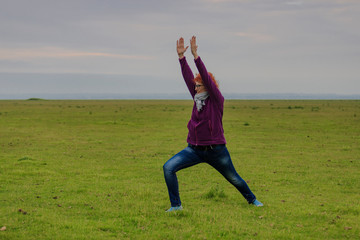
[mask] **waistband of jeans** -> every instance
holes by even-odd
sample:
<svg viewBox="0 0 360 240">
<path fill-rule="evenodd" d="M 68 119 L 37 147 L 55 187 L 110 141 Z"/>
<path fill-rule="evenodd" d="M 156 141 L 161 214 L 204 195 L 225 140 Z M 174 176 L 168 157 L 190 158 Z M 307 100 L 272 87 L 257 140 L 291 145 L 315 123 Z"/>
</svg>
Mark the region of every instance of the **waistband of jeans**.
<svg viewBox="0 0 360 240">
<path fill-rule="evenodd" d="M 202 150 L 204 151 L 212 149 L 218 146 L 225 146 L 225 144 L 221 144 L 207 145 L 193 145 L 189 143 L 188 145 L 190 145 L 188 146 L 196 150 Z"/>
</svg>

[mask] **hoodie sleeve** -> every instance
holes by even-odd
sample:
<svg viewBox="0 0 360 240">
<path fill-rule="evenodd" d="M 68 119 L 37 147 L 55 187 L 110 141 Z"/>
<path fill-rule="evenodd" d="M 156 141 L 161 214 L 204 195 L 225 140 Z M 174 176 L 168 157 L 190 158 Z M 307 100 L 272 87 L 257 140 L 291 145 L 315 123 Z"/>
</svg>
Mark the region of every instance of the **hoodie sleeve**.
<svg viewBox="0 0 360 240">
<path fill-rule="evenodd" d="M 194 76 L 186 60 L 186 57 L 182 57 L 184 58 L 179 59 L 180 64 L 183 77 L 187 86 L 192 97 L 193 99 L 195 95 L 195 83 L 193 82 Z"/>
<path fill-rule="evenodd" d="M 221 93 L 219 89 L 216 85 L 212 80 L 210 75 L 209 75 L 207 70 L 205 66 L 200 57 L 198 57 L 198 58 L 194 60 L 197 68 L 204 84 L 210 96 L 218 102 L 221 103 L 224 101 L 224 98 Z"/>
</svg>

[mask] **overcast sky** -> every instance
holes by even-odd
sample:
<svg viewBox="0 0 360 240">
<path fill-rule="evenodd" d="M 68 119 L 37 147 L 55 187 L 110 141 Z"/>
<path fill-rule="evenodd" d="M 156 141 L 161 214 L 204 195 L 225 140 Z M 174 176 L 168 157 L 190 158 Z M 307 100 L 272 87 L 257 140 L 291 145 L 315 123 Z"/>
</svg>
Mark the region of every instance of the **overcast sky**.
<svg viewBox="0 0 360 240">
<path fill-rule="evenodd" d="M 153 0 L 30 0 L 0 0 L 0 97 L 19 94 L 56 93 L 70 94 L 75 93 L 114 93 L 123 94 L 162 93 L 173 94 L 187 91 L 182 79 L 176 51 L 176 40 L 183 35 L 187 45 L 192 35 L 197 35 L 198 52 L 209 71 L 213 72 L 219 82 L 222 93 L 255 93 L 360 94 L 360 0 Z M 190 67 L 196 72 L 190 50 L 186 54 Z"/>
</svg>

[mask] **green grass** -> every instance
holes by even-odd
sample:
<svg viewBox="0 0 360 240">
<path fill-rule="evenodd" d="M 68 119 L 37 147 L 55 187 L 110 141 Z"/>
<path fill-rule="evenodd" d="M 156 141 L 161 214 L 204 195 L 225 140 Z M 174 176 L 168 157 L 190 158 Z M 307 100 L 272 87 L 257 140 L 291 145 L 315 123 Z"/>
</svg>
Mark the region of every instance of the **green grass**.
<svg viewBox="0 0 360 240">
<path fill-rule="evenodd" d="M 360 101 L 226 101 L 223 122 L 229 150 L 236 168 L 258 198 L 266 206 L 259 208 L 248 205 L 241 195 L 219 174 L 208 165 L 202 164 L 178 172 L 180 189 L 184 210 L 178 213 L 164 213 L 170 205 L 161 167 L 167 160 L 186 146 L 187 122 L 190 117 L 192 101 L 14 101 L 0 101 L 0 228 L 7 227 L 5 231 L 0 231 L 0 239 L 244 239 L 359 239 L 360 233 L 359 215 L 360 205 Z"/>
</svg>

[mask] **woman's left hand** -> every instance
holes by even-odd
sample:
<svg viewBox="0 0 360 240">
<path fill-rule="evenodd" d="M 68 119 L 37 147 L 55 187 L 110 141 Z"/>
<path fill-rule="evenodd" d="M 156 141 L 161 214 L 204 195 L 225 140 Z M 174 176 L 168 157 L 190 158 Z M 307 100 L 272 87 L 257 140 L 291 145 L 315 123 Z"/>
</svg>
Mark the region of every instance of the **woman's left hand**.
<svg viewBox="0 0 360 240">
<path fill-rule="evenodd" d="M 197 50 L 198 46 L 196 44 L 196 38 L 194 35 L 190 40 L 191 51 L 193 56 L 194 56 L 195 59 L 199 58 L 198 57 Z"/>
</svg>

